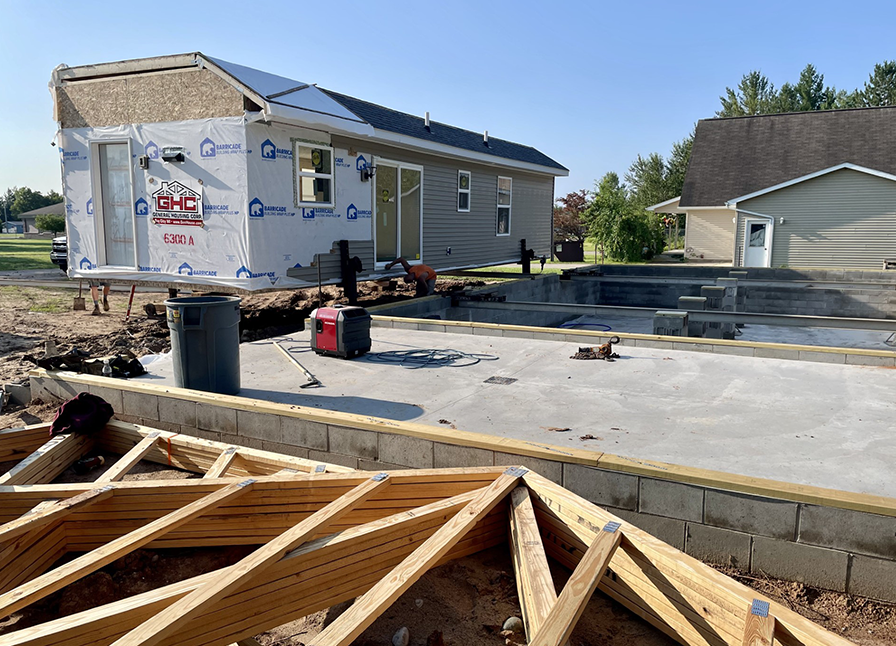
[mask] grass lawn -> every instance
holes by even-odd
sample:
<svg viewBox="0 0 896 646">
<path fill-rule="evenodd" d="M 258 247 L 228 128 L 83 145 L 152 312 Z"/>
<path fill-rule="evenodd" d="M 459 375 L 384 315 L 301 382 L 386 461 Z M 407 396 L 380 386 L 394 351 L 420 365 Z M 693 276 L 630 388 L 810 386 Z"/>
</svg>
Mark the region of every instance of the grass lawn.
<svg viewBox="0 0 896 646">
<path fill-rule="evenodd" d="M 50 238 L 26 239 L 15 234 L 0 234 L 0 271 L 32 269 L 47 269 L 56 267 L 50 260 L 50 254 L 52 243 Z"/>
</svg>

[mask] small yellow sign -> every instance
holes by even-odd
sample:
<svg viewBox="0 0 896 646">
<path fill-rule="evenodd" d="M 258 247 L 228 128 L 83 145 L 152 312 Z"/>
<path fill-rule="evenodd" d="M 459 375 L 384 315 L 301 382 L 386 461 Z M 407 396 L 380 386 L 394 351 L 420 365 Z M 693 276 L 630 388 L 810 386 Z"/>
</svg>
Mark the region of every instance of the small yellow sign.
<svg viewBox="0 0 896 646">
<path fill-rule="evenodd" d="M 387 189 L 383 189 L 382 192 L 382 201 L 385 202 L 389 202 L 390 195 L 390 191 Z"/>
</svg>

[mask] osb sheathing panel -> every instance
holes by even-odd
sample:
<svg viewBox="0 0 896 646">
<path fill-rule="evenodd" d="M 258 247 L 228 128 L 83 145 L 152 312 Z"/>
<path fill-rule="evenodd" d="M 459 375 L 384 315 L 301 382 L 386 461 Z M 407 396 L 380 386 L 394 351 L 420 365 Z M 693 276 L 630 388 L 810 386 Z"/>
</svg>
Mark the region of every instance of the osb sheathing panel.
<svg viewBox="0 0 896 646">
<path fill-rule="evenodd" d="M 144 74 L 85 82 L 66 82 L 58 90 L 59 113 L 63 128 L 72 128 L 175 121 L 243 115 L 243 95 L 221 78 L 208 70 L 196 70 Z"/>
</svg>

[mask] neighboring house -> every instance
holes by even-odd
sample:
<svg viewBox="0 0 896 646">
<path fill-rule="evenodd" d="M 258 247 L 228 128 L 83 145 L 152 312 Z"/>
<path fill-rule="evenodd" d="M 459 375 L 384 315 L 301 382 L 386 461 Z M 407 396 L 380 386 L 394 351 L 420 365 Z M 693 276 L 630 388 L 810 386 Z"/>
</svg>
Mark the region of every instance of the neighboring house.
<svg viewBox="0 0 896 646">
<path fill-rule="evenodd" d="M 701 120 L 698 124 L 692 154 L 681 196 L 649 208 L 657 213 L 687 213 L 686 253 L 689 258 L 729 262 L 737 266 L 845 268 L 881 269 L 884 260 L 896 258 L 896 106 Z"/>
<path fill-rule="evenodd" d="M 18 217 L 21 219 L 23 227 L 22 233 L 29 235 L 39 235 L 41 231 L 36 224 L 37 216 L 50 214 L 57 215 L 65 215 L 65 206 L 63 202 L 59 202 L 48 206 L 21 213 Z"/>
<path fill-rule="evenodd" d="M 19 222 L 11 221 L 0 225 L 0 232 L 10 234 L 23 234 L 23 223 Z"/>
<path fill-rule="evenodd" d="M 533 148 L 418 117 L 290 79 L 195 53 L 69 68 L 61 66 L 53 72 L 55 112 L 61 131 L 60 147 L 67 212 L 71 276 L 220 285 L 245 289 L 301 287 L 340 280 L 339 241 L 348 241 L 348 255 L 361 258 L 361 279 L 384 275 L 384 265 L 399 255 L 442 271 L 518 261 L 522 238 L 537 255 L 550 254 L 554 179 L 569 174 L 565 167 Z"/>
</svg>

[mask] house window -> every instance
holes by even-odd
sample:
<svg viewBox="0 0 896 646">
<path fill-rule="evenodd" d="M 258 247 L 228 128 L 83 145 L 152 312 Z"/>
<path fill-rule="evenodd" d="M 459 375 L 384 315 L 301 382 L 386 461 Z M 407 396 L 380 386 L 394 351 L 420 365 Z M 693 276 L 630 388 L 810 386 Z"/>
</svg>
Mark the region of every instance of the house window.
<svg viewBox="0 0 896 646">
<path fill-rule="evenodd" d="M 506 235 L 510 235 L 511 213 L 512 179 L 504 177 L 498 177 L 497 190 L 497 228 L 496 235 L 501 236 Z"/>
<path fill-rule="evenodd" d="M 457 210 L 459 212 L 470 212 L 470 195 L 471 173 L 467 171 L 458 170 L 458 187 Z"/>
<path fill-rule="evenodd" d="M 296 200 L 296 206 L 333 206 L 334 186 L 333 188 L 334 160 L 332 148 L 296 142 L 294 148 Z"/>
</svg>

